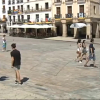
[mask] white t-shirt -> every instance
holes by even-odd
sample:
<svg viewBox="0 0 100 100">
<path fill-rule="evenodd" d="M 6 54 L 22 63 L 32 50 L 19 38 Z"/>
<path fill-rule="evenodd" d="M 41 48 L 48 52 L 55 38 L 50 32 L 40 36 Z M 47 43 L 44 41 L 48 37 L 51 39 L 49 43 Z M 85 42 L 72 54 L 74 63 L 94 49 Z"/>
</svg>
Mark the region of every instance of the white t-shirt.
<svg viewBox="0 0 100 100">
<path fill-rule="evenodd" d="M 6 41 L 4 37 L 2 39 L 4 44 L 5 42 L 6 44 Z"/>
</svg>

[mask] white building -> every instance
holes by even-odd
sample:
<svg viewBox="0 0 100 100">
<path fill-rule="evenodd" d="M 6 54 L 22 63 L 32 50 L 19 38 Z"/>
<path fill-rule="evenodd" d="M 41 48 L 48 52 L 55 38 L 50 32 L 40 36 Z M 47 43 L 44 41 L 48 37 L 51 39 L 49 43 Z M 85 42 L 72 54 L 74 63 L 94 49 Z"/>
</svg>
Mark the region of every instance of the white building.
<svg viewBox="0 0 100 100">
<path fill-rule="evenodd" d="M 46 22 L 50 21 L 50 20 L 52 16 L 51 9 L 51 0 L 46 1 L 48 0 L 11 0 L 13 1 L 9 0 L 8 1 L 8 9 L 7 7 L 8 11 L 8 16 L 7 14 L 8 20 L 8 25 L 17 24 L 15 23 L 20 24 L 27 22 L 35 23 L 36 22 L 41 22 L 46 21 Z"/>
</svg>

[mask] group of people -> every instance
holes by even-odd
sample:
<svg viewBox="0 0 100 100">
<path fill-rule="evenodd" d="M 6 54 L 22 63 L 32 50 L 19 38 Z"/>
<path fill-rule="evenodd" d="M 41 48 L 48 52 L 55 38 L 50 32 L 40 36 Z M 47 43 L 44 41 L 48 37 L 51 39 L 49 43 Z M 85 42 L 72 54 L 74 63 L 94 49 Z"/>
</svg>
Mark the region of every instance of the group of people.
<svg viewBox="0 0 100 100">
<path fill-rule="evenodd" d="M 86 62 L 84 66 L 85 67 L 90 67 L 87 65 L 90 60 L 93 60 L 93 67 L 97 67 L 95 64 L 96 57 L 95 56 L 95 49 L 93 45 L 94 41 L 93 37 L 90 41 L 89 47 L 87 48 L 86 42 L 84 39 L 81 43 L 81 39 L 78 39 L 77 44 L 77 50 L 76 54 L 77 52 L 77 57 L 76 61 L 79 61 L 77 62 L 82 63 L 83 59 L 84 61 L 84 55 L 85 57 Z M 89 50 L 89 55 L 88 53 Z M 89 48 L 89 49 L 88 50 L 88 48 Z"/>
<path fill-rule="evenodd" d="M 94 41 L 94 39 L 91 39 L 90 42 L 89 46 L 89 50 L 87 48 L 87 46 L 85 41 L 84 39 L 82 43 L 80 38 L 77 42 L 77 50 L 76 54 L 77 52 L 77 57 L 76 61 L 80 62 L 78 63 L 82 63 L 82 62 L 84 58 L 85 55 L 85 58 L 86 62 L 84 66 L 84 67 L 88 67 L 88 65 L 87 65 L 90 60 L 93 59 L 93 66 L 96 67 L 97 67 L 95 64 L 95 59 L 96 61 L 95 54 L 95 49 L 93 45 Z M 12 60 L 11 64 L 12 68 L 14 68 L 16 74 L 16 78 L 15 83 L 22 84 L 20 77 L 20 71 L 19 73 L 21 62 L 21 57 L 20 50 L 19 52 L 16 48 L 16 44 L 14 43 L 12 44 L 11 45 L 12 50 L 11 53 L 11 62 Z M 6 39 L 4 34 L 2 39 L 3 41 L 3 51 L 6 51 Z M 88 51 L 89 51 L 89 55 L 88 56 Z"/>
</svg>

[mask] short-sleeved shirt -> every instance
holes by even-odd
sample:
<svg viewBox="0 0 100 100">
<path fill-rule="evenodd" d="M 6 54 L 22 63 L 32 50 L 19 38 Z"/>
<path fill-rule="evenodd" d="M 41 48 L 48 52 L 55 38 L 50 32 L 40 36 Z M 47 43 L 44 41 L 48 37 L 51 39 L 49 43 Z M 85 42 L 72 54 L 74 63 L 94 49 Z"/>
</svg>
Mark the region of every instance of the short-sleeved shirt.
<svg viewBox="0 0 100 100">
<path fill-rule="evenodd" d="M 89 51 L 91 54 L 91 50 L 92 48 L 92 53 L 94 53 L 95 49 L 92 43 L 89 45 Z"/>
<path fill-rule="evenodd" d="M 20 51 L 19 51 L 15 49 L 15 51 L 14 49 L 11 53 L 11 57 L 14 57 L 14 61 L 13 66 L 16 66 L 21 65 L 21 56 Z"/>
</svg>

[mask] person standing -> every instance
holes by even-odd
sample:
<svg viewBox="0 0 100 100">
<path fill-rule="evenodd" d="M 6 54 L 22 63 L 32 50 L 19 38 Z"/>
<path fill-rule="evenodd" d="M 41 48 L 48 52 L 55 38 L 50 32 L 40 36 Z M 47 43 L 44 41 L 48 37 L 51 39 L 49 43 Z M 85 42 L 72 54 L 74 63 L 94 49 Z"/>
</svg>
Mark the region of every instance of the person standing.
<svg viewBox="0 0 100 100">
<path fill-rule="evenodd" d="M 15 82 L 21 84 L 22 84 L 20 77 L 20 70 L 19 72 L 20 68 L 21 62 L 21 57 L 20 50 L 19 52 L 16 48 L 16 44 L 14 43 L 12 44 L 11 45 L 12 49 L 11 54 L 11 60 L 12 68 L 14 68 L 16 76 L 16 78 Z"/>
<path fill-rule="evenodd" d="M 2 37 L 3 43 L 3 51 L 2 49 L 3 52 L 6 51 L 6 40 L 5 36 L 7 35 L 3 35 L 3 39 Z"/>
<path fill-rule="evenodd" d="M 88 57 L 84 66 L 85 67 L 89 67 L 87 65 L 89 61 L 93 59 L 93 66 L 96 67 L 97 67 L 95 64 L 96 57 L 95 56 L 95 49 L 93 45 L 94 41 L 94 39 L 91 39 L 90 42 L 91 42 L 89 46 L 89 57 Z"/>
</svg>

